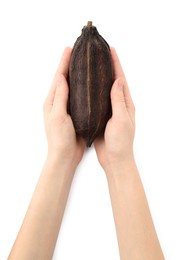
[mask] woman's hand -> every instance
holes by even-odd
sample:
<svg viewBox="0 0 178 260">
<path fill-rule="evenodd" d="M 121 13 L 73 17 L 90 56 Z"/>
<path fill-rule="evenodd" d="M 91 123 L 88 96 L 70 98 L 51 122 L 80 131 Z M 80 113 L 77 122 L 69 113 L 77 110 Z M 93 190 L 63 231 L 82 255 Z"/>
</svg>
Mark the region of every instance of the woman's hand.
<svg viewBox="0 0 178 260">
<path fill-rule="evenodd" d="M 64 165 L 69 165 L 72 167 L 76 168 L 76 167 L 82 158 L 85 148 L 84 141 L 76 136 L 73 124 L 71 118 L 67 112 L 68 90 L 68 85 L 66 79 L 68 72 L 69 63 L 71 54 L 71 48 L 66 48 L 62 56 L 61 61 L 58 68 L 48 95 L 44 104 L 44 120 L 46 132 L 48 143 L 48 157 L 49 157 L 58 161 Z"/>
<path fill-rule="evenodd" d="M 99 138 L 95 140 L 94 144 L 99 162 L 105 171 L 111 168 L 119 165 L 120 163 L 128 161 L 133 160 L 133 144 L 135 128 L 135 110 L 134 106 L 122 68 L 115 50 L 111 47 L 111 51 L 113 62 L 115 80 L 111 90 L 112 116 L 108 122 L 106 126 L 105 132 L 103 138 Z"/>
</svg>

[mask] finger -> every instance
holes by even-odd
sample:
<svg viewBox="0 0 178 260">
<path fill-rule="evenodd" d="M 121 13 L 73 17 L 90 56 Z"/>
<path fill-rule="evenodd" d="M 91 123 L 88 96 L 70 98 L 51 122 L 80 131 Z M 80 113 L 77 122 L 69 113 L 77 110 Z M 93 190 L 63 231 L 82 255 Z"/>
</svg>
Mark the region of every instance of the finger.
<svg viewBox="0 0 178 260">
<path fill-rule="evenodd" d="M 122 78 L 118 79 L 114 82 L 114 83 L 111 90 L 111 97 L 112 113 L 114 118 L 116 116 L 118 119 L 118 115 L 122 115 L 122 114 L 127 112 L 126 103 L 125 105 L 124 89 L 123 91 L 124 85 L 124 79 Z"/>
<path fill-rule="evenodd" d="M 67 109 L 68 91 L 68 86 L 67 82 L 65 78 L 61 73 L 59 76 L 58 74 L 58 79 L 56 83 L 56 89 L 54 99 L 52 111 L 58 116 L 61 117 L 63 117 L 67 115 Z"/>
<path fill-rule="evenodd" d="M 67 77 L 69 65 L 70 60 L 71 52 L 72 49 L 68 47 L 68 48 L 65 49 L 62 55 L 61 60 L 54 77 L 50 90 L 44 104 L 44 113 L 48 115 L 52 108 L 55 95 L 56 87 L 56 82 L 57 82 L 60 75 L 61 74 L 62 74 L 66 77 Z"/>
<path fill-rule="evenodd" d="M 66 78 L 68 74 L 68 73 L 70 58 L 71 56 L 72 48 L 68 47 L 67 46 L 63 52 L 60 63 L 59 64 L 55 74 L 55 78 L 58 74 L 63 74 Z"/>
<path fill-rule="evenodd" d="M 114 75 L 115 79 L 122 77 L 126 78 L 125 77 L 125 76 L 120 62 L 117 54 L 115 48 L 111 47 L 110 50 L 111 48 L 111 53 L 113 64 L 114 71 Z"/>
<path fill-rule="evenodd" d="M 121 78 L 121 76 L 124 80 L 124 91 L 125 101 L 126 107 L 130 110 L 135 110 L 134 104 L 130 93 L 129 89 L 124 72 L 123 71 L 122 67 L 117 54 L 115 49 L 112 46 L 111 51 L 111 53 L 113 62 L 114 72 L 115 79 Z"/>
</svg>

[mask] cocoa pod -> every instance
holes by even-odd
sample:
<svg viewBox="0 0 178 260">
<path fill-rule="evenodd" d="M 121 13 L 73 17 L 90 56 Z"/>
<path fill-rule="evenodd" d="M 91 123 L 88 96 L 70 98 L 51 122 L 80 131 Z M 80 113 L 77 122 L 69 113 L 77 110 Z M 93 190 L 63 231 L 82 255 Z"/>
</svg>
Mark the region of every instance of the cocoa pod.
<svg viewBox="0 0 178 260">
<path fill-rule="evenodd" d="M 85 139 L 87 147 L 91 146 L 92 143 L 96 137 L 103 135 L 107 121 L 111 116 L 111 106 L 110 93 L 113 82 L 113 73 L 111 53 L 109 45 L 98 32 L 96 27 L 92 26 L 92 22 L 88 22 L 87 26 L 84 26 L 82 30 L 81 36 L 77 38 L 72 51 L 69 67 L 69 113 L 72 119 L 77 136 L 78 135 Z"/>
</svg>

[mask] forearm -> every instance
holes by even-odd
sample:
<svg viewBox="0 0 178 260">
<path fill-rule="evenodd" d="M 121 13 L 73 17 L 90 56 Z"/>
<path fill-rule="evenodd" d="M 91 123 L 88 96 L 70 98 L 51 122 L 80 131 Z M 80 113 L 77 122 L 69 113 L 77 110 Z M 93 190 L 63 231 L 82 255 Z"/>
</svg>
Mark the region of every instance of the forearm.
<svg viewBox="0 0 178 260">
<path fill-rule="evenodd" d="M 126 260 L 133 259 L 131 260 L 140 259 L 149 260 L 151 259 L 160 260 L 164 259 L 159 243 L 149 209 L 143 186 L 141 182 L 139 174 L 134 160 L 121 164 L 116 167 L 114 167 L 107 172 L 107 176 L 111 200 L 115 222 L 121 259 Z"/>
<path fill-rule="evenodd" d="M 10 255 L 8 259 L 19 260 L 44 259 L 52 259 L 52 256 L 55 246 L 65 207 L 73 177 L 73 171 L 76 170 L 61 164 L 52 158 L 48 158 L 46 161 L 34 193 L 27 212 L 23 223 L 16 240 Z"/>
</svg>

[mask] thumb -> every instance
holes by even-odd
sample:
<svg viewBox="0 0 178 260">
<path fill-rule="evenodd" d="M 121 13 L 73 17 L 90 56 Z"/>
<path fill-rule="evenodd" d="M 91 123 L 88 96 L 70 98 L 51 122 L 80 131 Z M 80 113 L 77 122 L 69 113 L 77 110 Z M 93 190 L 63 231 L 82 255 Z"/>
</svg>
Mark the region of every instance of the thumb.
<svg viewBox="0 0 178 260">
<path fill-rule="evenodd" d="M 59 115 L 62 116 L 67 115 L 67 109 L 68 91 L 68 85 L 65 77 L 61 74 L 60 73 L 56 81 L 56 88 L 54 100 L 53 105 L 53 111 Z"/>
<path fill-rule="evenodd" d="M 124 93 L 124 79 L 122 78 L 116 79 L 112 87 L 111 92 L 111 98 L 112 112 L 113 116 L 117 116 L 118 118 L 118 115 L 124 112 L 125 114 L 126 108 Z"/>
</svg>

